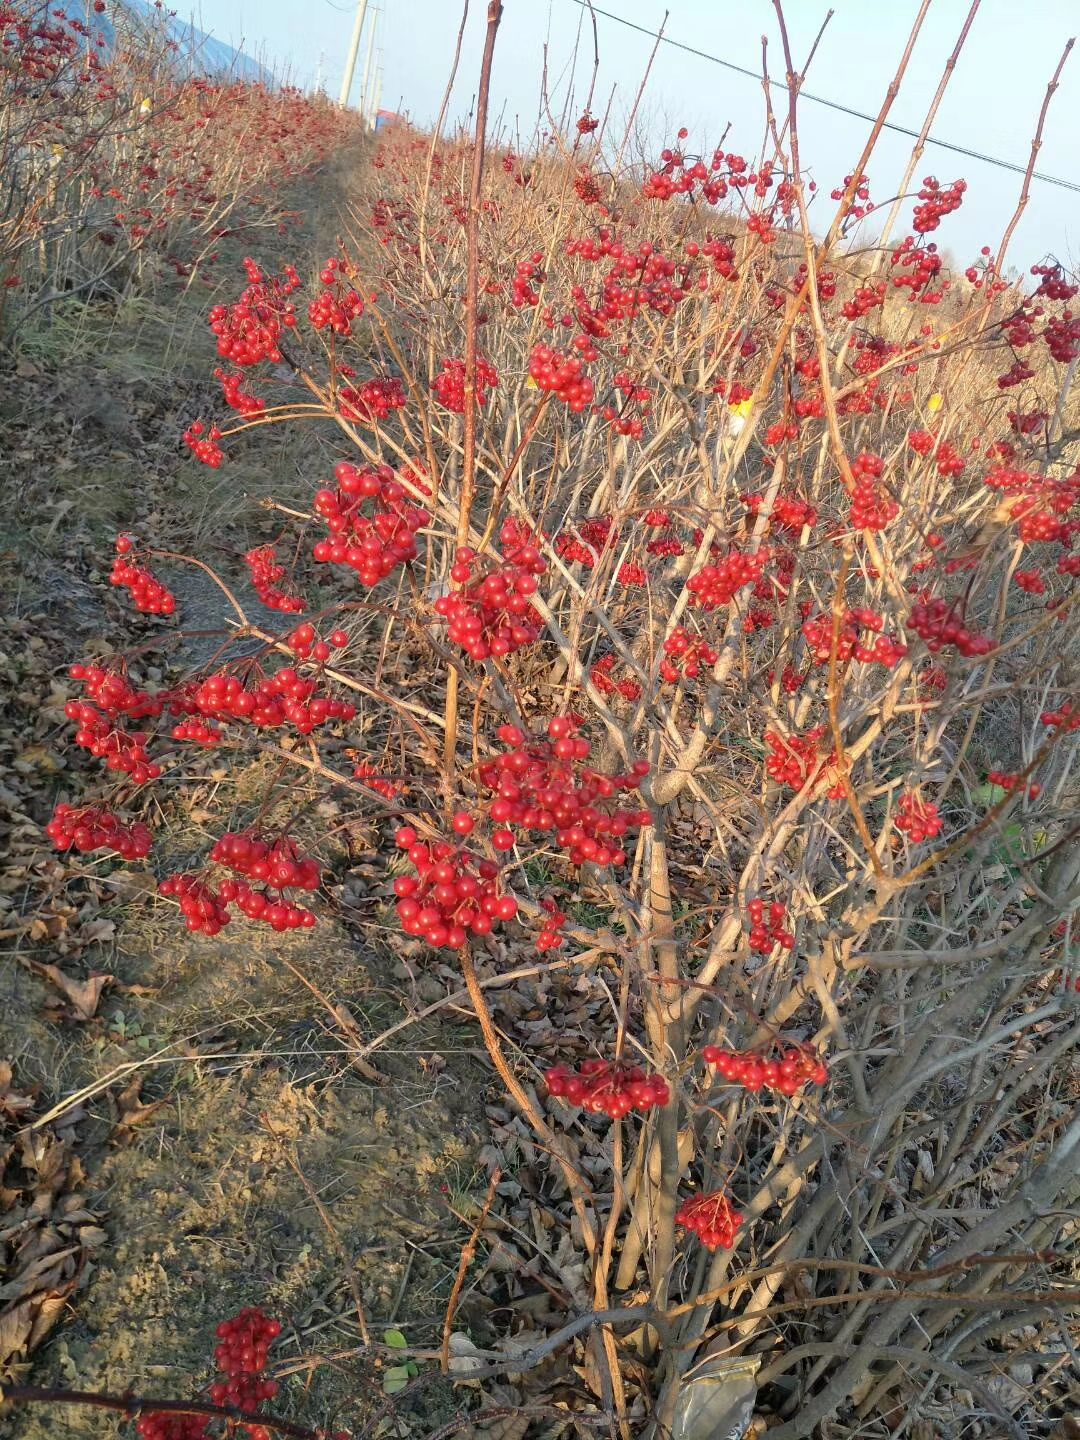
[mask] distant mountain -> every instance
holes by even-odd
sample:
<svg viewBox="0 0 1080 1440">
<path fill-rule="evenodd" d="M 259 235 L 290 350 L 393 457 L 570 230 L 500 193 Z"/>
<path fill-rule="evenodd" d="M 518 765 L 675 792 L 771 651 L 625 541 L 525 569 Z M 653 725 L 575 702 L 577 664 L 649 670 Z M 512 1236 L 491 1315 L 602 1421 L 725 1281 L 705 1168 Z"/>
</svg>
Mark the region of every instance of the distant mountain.
<svg viewBox="0 0 1080 1440">
<path fill-rule="evenodd" d="M 272 76 L 268 70 L 236 49 L 201 31 L 190 22 L 182 20 L 179 12 L 170 18 L 170 8 L 160 9 L 150 0 L 107 0 L 107 8 L 101 15 L 91 11 L 89 19 L 93 32 L 104 37 L 106 50 L 115 46 L 118 32 L 151 27 L 156 30 L 164 24 L 170 39 L 176 43 L 179 57 L 187 63 L 195 74 L 217 78 L 229 77 L 253 83 L 272 83 Z M 54 12 L 61 10 L 86 24 L 88 8 L 83 0 L 60 0 L 48 7 Z"/>
</svg>

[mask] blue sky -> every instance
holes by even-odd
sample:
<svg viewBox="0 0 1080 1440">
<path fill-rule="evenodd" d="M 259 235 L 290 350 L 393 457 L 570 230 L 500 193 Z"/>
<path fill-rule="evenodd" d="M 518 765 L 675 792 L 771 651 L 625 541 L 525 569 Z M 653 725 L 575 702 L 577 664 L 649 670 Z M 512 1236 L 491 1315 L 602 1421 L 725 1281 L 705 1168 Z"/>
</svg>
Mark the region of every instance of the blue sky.
<svg viewBox="0 0 1080 1440">
<path fill-rule="evenodd" d="M 1071 0 L 984 0 L 931 133 L 1024 166 L 1044 89 L 1066 39 L 1080 28 L 1080 6 Z M 336 96 L 355 6 L 347 0 L 201 0 L 192 13 L 203 29 L 290 69 L 298 84 L 311 85 L 320 71 L 330 93 Z M 730 121 L 729 145 L 752 157 L 762 141 L 761 83 L 663 45 L 651 72 L 644 113 L 659 143 L 682 124 L 691 128 L 688 148 L 708 150 Z M 573 0 L 506 0 L 493 69 L 492 112 L 529 135 L 538 116 L 544 43 L 556 115 L 570 83 L 573 52 L 583 12 Z M 917 12 L 917 0 L 833 0 L 834 13 L 807 79 L 807 89 L 862 111 L 876 111 Z M 370 0 L 377 6 L 383 106 L 408 111 L 419 125 L 433 120 L 442 97 L 462 12 L 457 0 Z M 771 0 L 667 0 L 669 37 L 753 69 L 760 67 L 762 33 L 769 37 L 770 72 L 777 77 L 784 66 Z M 1021 176 L 929 147 L 917 172 L 947 181 L 964 175 L 970 186 L 962 211 L 946 220 L 936 238 L 966 264 L 984 243 L 995 247 L 1019 194 Z M 1034 181 L 1028 208 L 1009 255 L 1013 264 L 1029 265 L 1049 254 L 1080 267 L 1080 193 Z M 916 130 L 967 12 L 968 0 L 933 0 L 891 119 Z M 806 101 L 801 112 L 804 162 L 826 193 L 849 170 L 867 134 L 867 124 Z M 1037 169 L 1080 183 L 1080 46 L 1073 52 L 1053 103 Z M 614 112 L 625 113 L 640 82 L 653 42 L 599 15 L 600 69 L 596 93 L 602 105 L 615 89 Z M 461 67 L 450 118 L 467 115 L 476 83 L 486 0 L 471 0 Z M 910 140 L 886 134 L 870 167 L 873 194 L 882 201 L 892 194 L 910 153 Z M 797 63 L 806 52 L 828 7 L 824 0 L 788 0 L 786 11 Z M 603 8 L 655 31 L 663 17 L 665 0 L 596 0 Z M 584 95 L 591 63 L 591 34 L 584 27 L 574 86 Z"/>
</svg>

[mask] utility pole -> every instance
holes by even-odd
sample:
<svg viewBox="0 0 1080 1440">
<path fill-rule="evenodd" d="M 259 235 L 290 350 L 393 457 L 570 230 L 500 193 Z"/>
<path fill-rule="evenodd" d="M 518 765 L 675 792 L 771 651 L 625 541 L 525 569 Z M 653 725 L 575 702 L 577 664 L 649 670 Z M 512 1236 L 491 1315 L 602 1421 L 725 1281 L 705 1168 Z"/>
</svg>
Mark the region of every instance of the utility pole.
<svg viewBox="0 0 1080 1440">
<path fill-rule="evenodd" d="M 347 107 L 352 86 L 355 68 L 369 0 L 358 0 L 357 12 L 345 65 L 339 99 L 339 105 L 342 109 Z"/>
<path fill-rule="evenodd" d="M 375 88 L 372 109 L 372 129 L 377 126 L 382 91 L 383 77 L 383 70 L 381 64 L 377 71 L 375 83 Z"/>
<path fill-rule="evenodd" d="M 368 45 L 361 94 L 361 119 L 366 123 L 373 123 L 373 117 L 370 117 L 370 104 L 372 97 L 371 85 L 378 15 L 378 9 L 373 14 L 372 21 L 369 31 Z"/>
</svg>

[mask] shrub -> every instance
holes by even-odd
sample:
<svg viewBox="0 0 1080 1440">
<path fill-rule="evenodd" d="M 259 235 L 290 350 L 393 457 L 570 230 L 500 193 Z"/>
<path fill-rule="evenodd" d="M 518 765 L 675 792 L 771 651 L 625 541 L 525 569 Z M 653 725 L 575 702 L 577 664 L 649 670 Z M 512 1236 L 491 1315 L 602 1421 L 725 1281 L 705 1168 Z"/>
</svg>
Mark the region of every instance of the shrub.
<svg viewBox="0 0 1080 1440">
<path fill-rule="evenodd" d="M 1075 699 L 1077 469 L 1068 457 L 1077 285 L 1055 261 L 1033 267 L 1033 285 L 1007 277 L 1004 241 L 954 277 L 930 238 L 963 201 L 964 182 L 917 184 L 913 233 L 859 250 L 859 220 L 870 210 L 869 150 L 836 192 L 837 209 L 819 239 L 797 153 L 797 111 L 772 158 L 694 148 L 685 130 L 648 167 L 616 166 L 591 115 L 527 155 L 504 148 L 485 164 L 485 78 L 475 141 L 389 131 L 361 179 L 358 232 L 307 281 L 298 265 L 275 277 L 248 260 L 245 289 L 211 313 L 227 419 L 207 419 L 186 436 L 198 460 L 227 466 L 234 437 L 265 423 L 309 423 L 335 457 L 324 469 L 314 449 L 307 505 L 279 504 L 280 539 L 248 554 L 253 593 L 289 618 L 273 630 L 253 618 L 241 575 L 217 576 L 233 628 L 213 661 L 154 691 L 134 659 L 90 657 L 71 672 L 86 693 L 68 707 L 78 740 L 121 778 L 92 823 L 57 815 L 58 835 L 136 846 L 148 785 L 184 792 L 195 746 L 234 766 L 268 751 L 291 773 L 296 812 L 328 786 L 383 830 L 390 903 L 414 952 L 449 951 L 460 965 L 497 1072 L 533 1130 L 584 1260 L 602 1397 L 620 1422 L 669 1434 L 683 1394 L 718 1346 L 752 1350 L 787 1440 L 848 1404 L 859 1416 L 956 1375 L 999 1411 L 978 1374 L 1005 1328 L 1054 1304 L 1080 1127 L 1064 1102 L 1077 1039 L 1073 923 L 1079 860 L 1068 821 L 1080 714 Z M 161 878 L 191 930 L 214 934 L 238 915 L 285 932 L 317 920 L 319 871 L 292 823 L 226 815 L 204 866 Z M 609 996 L 607 1021 L 522 1064 L 507 1058 L 477 972 L 529 938 Z M 150 615 L 168 616 L 167 558 L 125 535 L 115 578 Z M 624 1321 L 650 1369 L 623 1372 Z M 619 1311 L 614 1291 L 648 1297 Z"/>
</svg>

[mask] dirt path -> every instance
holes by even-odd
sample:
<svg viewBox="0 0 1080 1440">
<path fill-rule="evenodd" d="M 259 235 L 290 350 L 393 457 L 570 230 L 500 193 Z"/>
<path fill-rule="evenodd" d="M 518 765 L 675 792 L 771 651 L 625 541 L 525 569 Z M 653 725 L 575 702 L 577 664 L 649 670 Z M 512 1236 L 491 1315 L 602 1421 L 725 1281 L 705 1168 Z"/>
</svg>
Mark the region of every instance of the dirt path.
<svg viewBox="0 0 1080 1440">
<path fill-rule="evenodd" d="M 355 1347 L 365 1324 L 376 1341 L 391 1326 L 421 1347 L 436 1344 L 475 1193 L 485 1187 L 475 1159 L 482 1141 L 485 1069 L 474 1053 L 475 1034 L 454 1009 L 404 1029 L 374 1057 L 379 1079 L 350 1058 L 352 1049 L 448 993 L 445 979 L 426 977 L 396 958 L 359 862 L 340 856 L 315 938 L 268 940 L 238 923 L 215 939 L 189 937 L 144 881 L 106 864 L 60 864 L 39 833 L 57 798 L 73 799 L 91 774 L 71 753 L 63 718 L 66 664 L 124 641 L 120 615 L 102 575 L 110 538 L 122 527 L 165 533 L 169 514 L 181 513 L 204 535 L 218 533 L 216 516 L 258 537 L 259 516 L 246 520 L 240 492 L 267 486 L 298 462 L 275 436 L 244 449 L 226 481 L 186 461 L 176 438 L 203 404 L 209 347 L 192 317 L 184 320 L 195 340 L 174 368 L 175 316 L 165 302 L 137 307 L 137 321 L 84 314 L 82 324 L 99 342 L 62 355 L 55 333 L 11 375 L 0 410 L 6 493 L 19 496 L 0 522 L 0 546 L 7 560 L 0 657 L 6 679 L 0 733 L 6 780 L 0 792 L 0 826 L 9 858 L 1 888 L 0 1059 L 11 1063 L 10 1093 L 28 1097 L 28 1107 L 4 1115 L 9 1144 L 30 1116 L 48 1120 L 32 1133 L 64 1154 L 68 1178 L 42 1201 L 43 1179 L 19 1169 L 21 1190 L 6 1219 L 23 1224 L 22 1239 L 5 1230 L 7 1279 L 15 1275 L 29 1225 L 42 1252 L 56 1252 L 77 1235 L 50 1335 L 19 1371 L 30 1382 L 183 1396 L 205 1381 L 215 1323 L 245 1305 L 260 1304 L 284 1322 L 280 1353 L 286 1360 Z M 291 1414 L 355 1423 L 382 1396 L 381 1378 L 346 1362 L 320 1377 L 317 1401 L 306 1401 L 302 1374 L 284 1388 L 278 1407 Z M 95 1411 L 13 1413 L 0 1427 L 17 1440 L 118 1433 L 115 1420 Z M 312 221 L 290 244 L 309 258 L 336 226 L 337 177 L 327 176 L 307 199 Z M 170 820 L 164 857 L 204 848 L 208 834 L 197 806 L 184 821 Z M 40 1310 L 48 1297 L 30 1287 L 29 1304 Z"/>
</svg>

